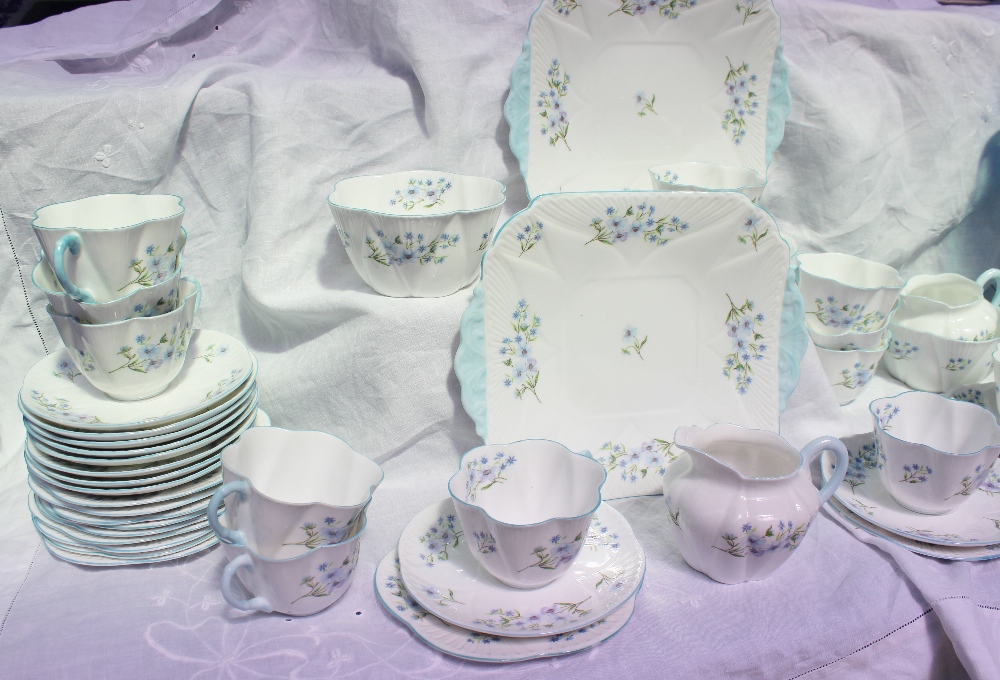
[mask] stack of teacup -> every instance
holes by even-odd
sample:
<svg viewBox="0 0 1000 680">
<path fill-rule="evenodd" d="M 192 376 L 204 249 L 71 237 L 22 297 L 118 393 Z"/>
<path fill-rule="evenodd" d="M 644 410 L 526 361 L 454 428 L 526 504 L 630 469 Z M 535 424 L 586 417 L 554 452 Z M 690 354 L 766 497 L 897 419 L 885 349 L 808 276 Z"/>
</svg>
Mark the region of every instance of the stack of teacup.
<svg viewBox="0 0 1000 680">
<path fill-rule="evenodd" d="M 817 350 L 824 371 L 838 401 L 845 405 L 861 395 L 871 380 L 892 339 L 889 325 L 899 303 L 898 298 L 904 283 L 896 270 L 886 265 L 842 253 L 799 254 L 798 285 L 805 304 L 807 330 Z"/>
<path fill-rule="evenodd" d="M 250 430 L 236 443 L 225 449 L 222 455 L 224 485 L 216 490 L 208 506 L 208 520 L 224 548 L 230 562 L 223 572 L 221 587 L 225 600 L 238 609 L 301 615 L 314 614 L 334 604 L 350 587 L 358 560 L 361 537 L 367 525 L 366 509 L 384 475 L 379 465 L 351 449 L 345 442 L 330 434 L 262 427 Z M 233 592 L 233 579 L 238 577 L 252 596 L 244 600 Z M 226 504 L 225 514 L 219 513 L 223 500 Z"/>
<path fill-rule="evenodd" d="M 51 553 L 74 562 L 95 565 L 130 564 L 170 559 L 204 549 L 215 542 L 204 515 L 209 494 L 220 484 L 220 450 L 258 421 L 255 359 L 240 341 L 223 333 L 191 328 L 200 300 L 200 284 L 180 272 L 186 233 L 181 225 L 183 206 L 177 196 L 120 194 L 93 197 L 39 208 L 32 226 L 43 251 L 32 278 L 49 300 L 48 310 L 66 347 L 38 361 L 26 374 L 18 402 L 27 432 L 24 454 L 32 493 L 29 500 L 33 521 Z"/>
<path fill-rule="evenodd" d="M 487 661 L 512 661 L 579 651 L 610 637 L 627 624 L 645 572 L 644 554 L 626 520 L 616 510 L 602 503 L 601 490 L 607 473 L 587 452 L 578 454 L 553 441 L 530 440 L 504 445 L 486 445 L 467 452 L 448 484 L 450 497 L 430 505 L 415 516 L 401 534 L 397 547 L 383 558 L 375 573 L 375 589 L 384 606 L 420 639 L 445 654 Z"/>
</svg>

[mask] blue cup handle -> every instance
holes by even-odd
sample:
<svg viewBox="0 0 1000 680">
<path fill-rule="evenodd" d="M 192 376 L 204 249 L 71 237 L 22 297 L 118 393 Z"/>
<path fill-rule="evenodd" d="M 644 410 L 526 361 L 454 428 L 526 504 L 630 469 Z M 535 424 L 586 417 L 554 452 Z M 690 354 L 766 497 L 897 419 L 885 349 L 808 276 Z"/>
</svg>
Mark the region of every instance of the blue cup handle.
<svg viewBox="0 0 1000 680">
<path fill-rule="evenodd" d="M 839 439 L 828 436 L 822 436 L 808 443 L 802 450 L 802 456 L 807 466 L 811 463 L 812 459 L 824 451 L 832 451 L 836 458 L 834 470 L 830 478 L 823 487 L 819 490 L 820 506 L 826 503 L 839 487 L 846 475 L 848 469 L 849 459 L 847 449 Z"/>
<path fill-rule="evenodd" d="M 95 303 L 94 299 L 90 292 L 80 288 L 70 281 L 65 266 L 66 250 L 73 256 L 79 256 L 82 245 L 79 235 L 75 233 L 65 235 L 58 239 L 55 245 L 53 255 L 53 268 L 57 279 L 63 290 L 77 301 L 87 303 Z"/>
<path fill-rule="evenodd" d="M 987 283 L 994 280 L 998 283 L 991 302 L 994 307 L 1000 308 L 1000 269 L 989 269 L 981 274 L 975 282 L 985 289 Z"/>
<path fill-rule="evenodd" d="M 272 612 L 273 608 L 267 598 L 256 596 L 248 600 L 238 598 L 232 591 L 232 581 L 238 569 L 246 567 L 248 571 L 253 572 L 253 565 L 251 557 L 244 553 L 236 558 L 225 567 L 221 581 L 221 590 L 224 598 L 231 606 L 244 611 L 255 611 Z"/>
<path fill-rule="evenodd" d="M 211 527 L 221 541 L 240 547 L 245 547 L 245 537 L 243 532 L 223 527 L 219 520 L 219 508 L 223 500 L 231 494 L 235 493 L 239 494 L 241 500 L 246 500 L 249 488 L 246 480 L 237 480 L 223 485 L 216 490 L 210 500 L 207 510 L 207 517 Z"/>
</svg>

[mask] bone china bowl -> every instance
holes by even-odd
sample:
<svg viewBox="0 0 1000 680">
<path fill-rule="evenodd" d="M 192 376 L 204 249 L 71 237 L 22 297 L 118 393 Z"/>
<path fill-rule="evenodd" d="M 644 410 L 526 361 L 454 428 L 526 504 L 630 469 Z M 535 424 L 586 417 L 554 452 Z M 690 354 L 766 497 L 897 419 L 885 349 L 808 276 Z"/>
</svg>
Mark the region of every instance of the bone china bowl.
<svg viewBox="0 0 1000 680">
<path fill-rule="evenodd" d="M 396 297 L 437 297 L 451 294 L 470 284 L 477 275 L 482 253 L 491 243 L 493 230 L 505 199 L 505 185 L 492 179 L 432 171 L 409 171 L 384 175 L 355 177 L 338 181 L 328 199 L 337 229 L 351 262 L 363 280 L 379 294 Z"/>
<path fill-rule="evenodd" d="M 133 318 L 159 315 L 175 310 L 179 299 L 179 282 L 181 278 L 180 257 L 178 267 L 174 272 L 162 281 L 151 286 L 140 288 L 118 299 L 102 303 L 89 303 L 79 302 L 63 291 L 47 262 L 42 258 L 32 272 L 32 283 L 46 295 L 49 304 L 56 313 L 71 316 L 86 324 L 104 324 Z"/>
<path fill-rule="evenodd" d="M 981 406 L 925 392 L 906 392 L 899 395 L 872 401 L 869 408 L 874 421 L 876 446 L 884 463 L 879 472 L 885 488 L 900 505 L 915 512 L 926 514 L 943 514 L 951 512 L 976 492 L 1000 454 L 1000 425 L 994 415 Z"/>
<path fill-rule="evenodd" d="M 157 316 L 136 318 L 107 324 L 84 324 L 69 316 L 58 314 L 49 306 L 47 310 L 56 326 L 78 372 L 96 388 L 114 399 L 129 401 L 151 397 L 165 390 L 183 367 L 191 334 L 191 326 L 200 301 L 201 287 L 193 278 L 183 277 L 180 283 L 181 302 L 174 311 Z"/>
<path fill-rule="evenodd" d="M 864 332 L 877 330 L 885 325 L 889 315 L 895 306 L 904 283 L 896 270 L 889 266 L 842 253 L 799 254 L 799 288 L 805 302 L 807 327 L 817 333 L 834 335 L 845 331 Z"/>
<path fill-rule="evenodd" d="M 864 393 L 875 373 L 891 341 L 891 333 L 886 329 L 882 345 L 872 350 L 832 350 L 817 346 L 816 349 L 824 372 L 838 402 L 842 405 L 852 402 Z"/>
<path fill-rule="evenodd" d="M 283 559 L 267 558 L 249 549 L 223 543 L 223 548 L 229 561 L 222 574 L 221 589 L 224 598 L 231 606 L 244 611 L 278 612 L 286 615 L 303 616 L 314 614 L 331 606 L 345 594 L 353 581 L 359 556 L 361 538 L 368 522 L 362 514 L 356 529 L 349 538 L 335 544 L 325 544 L 298 556 Z M 233 579 L 238 577 L 252 594 L 250 599 L 241 599 L 233 591 Z"/>
<path fill-rule="evenodd" d="M 973 341 L 952 339 L 909 327 L 907 322 L 890 323 L 892 338 L 885 361 L 885 367 L 891 375 L 914 389 L 932 392 L 942 392 L 968 384 L 983 382 L 988 378 L 992 369 L 992 352 L 997 349 L 998 339 Z"/>
<path fill-rule="evenodd" d="M 996 334 L 1000 296 L 995 295 L 992 303 L 983 296 L 984 284 L 1000 279 L 1000 270 L 992 269 L 984 272 L 975 282 L 955 273 L 915 276 L 909 279 L 900 296 L 902 305 L 897 320 L 912 328 L 959 340 L 971 340 L 992 338 Z"/>
<path fill-rule="evenodd" d="M 321 546 L 337 544 L 347 539 L 363 519 L 363 511 L 383 477 L 383 471 L 377 463 L 356 452 L 340 438 L 324 432 L 287 430 L 275 427 L 258 427 L 250 430 L 222 452 L 223 486 L 216 490 L 209 503 L 207 512 L 210 525 L 223 542 L 248 549 L 266 559 L 280 560 L 308 553 Z M 228 527 L 219 523 L 219 508 L 225 499 Z"/>
<path fill-rule="evenodd" d="M 462 457 L 459 470 L 449 480 L 449 489 L 467 541 L 476 548 L 472 553 L 486 570 L 504 584 L 519 588 L 537 588 L 552 582 L 569 569 L 584 544 L 591 518 L 601 503 L 601 489 L 606 477 L 606 470 L 586 452 L 576 454 L 559 443 L 543 440 L 527 440 L 505 445 L 487 445 L 471 450 Z"/>
<path fill-rule="evenodd" d="M 179 197 L 171 195 L 108 194 L 46 206 L 37 210 L 32 228 L 43 249 L 44 256 L 64 291 L 76 300 L 92 303 L 108 302 L 139 289 L 165 280 L 177 269 L 184 238 L 180 227 L 184 209 Z"/>
<path fill-rule="evenodd" d="M 653 189 L 663 191 L 708 191 L 730 190 L 742 193 L 755 203 L 765 188 L 766 180 L 749 168 L 734 166 L 726 166 L 703 162 L 681 162 L 648 168 L 651 177 Z"/>
</svg>

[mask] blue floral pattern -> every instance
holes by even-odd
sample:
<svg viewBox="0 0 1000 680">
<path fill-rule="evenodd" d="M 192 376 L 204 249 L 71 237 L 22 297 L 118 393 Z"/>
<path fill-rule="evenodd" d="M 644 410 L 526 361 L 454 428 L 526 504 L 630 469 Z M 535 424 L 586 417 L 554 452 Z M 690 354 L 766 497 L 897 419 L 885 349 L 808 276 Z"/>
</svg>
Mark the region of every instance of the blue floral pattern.
<svg viewBox="0 0 1000 680">
<path fill-rule="evenodd" d="M 667 464 L 676 459 L 679 454 L 673 451 L 673 442 L 655 438 L 641 443 L 638 447 L 627 449 L 624 444 L 608 441 L 602 445 L 596 458 L 610 473 L 617 473 L 621 480 L 634 484 L 654 474 L 662 477 L 665 473 Z"/>
<path fill-rule="evenodd" d="M 79 377 L 82 373 L 78 372 L 74 363 L 67 358 L 57 362 L 55 370 L 52 372 L 55 377 L 64 377 L 68 379 L 72 382 L 75 382 L 75 377 Z M 81 356 L 85 354 L 81 351 L 77 350 Z"/>
<path fill-rule="evenodd" d="M 212 363 L 213 358 L 214 359 L 225 357 L 229 351 L 229 345 L 217 345 L 215 342 L 206 347 L 202 354 L 195 357 L 195 360 L 200 359 L 204 359 L 208 363 Z"/>
<path fill-rule="evenodd" d="M 76 423 L 97 424 L 102 422 L 98 417 L 74 411 L 71 403 L 63 397 L 56 397 L 55 400 L 49 399 L 43 392 L 36 390 L 31 390 L 29 397 L 41 410 L 61 421 L 67 421 Z"/>
<path fill-rule="evenodd" d="M 503 474 L 506 470 L 516 464 L 515 456 L 501 452 L 496 453 L 492 458 L 484 455 L 470 461 L 466 465 L 467 476 L 466 483 L 466 502 L 475 502 L 478 494 L 508 480 Z"/>
<path fill-rule="evenodd" d="M 797 526 L 791 521 L 779 521 L 776 530 L 773 524 L 761 533 L 758 528 L 750 523 L 743 524 L 741 528 L 741 536 L 731 533 L 725 533 L 722 537 L 726 544 L 726 548 L 715 546 L 713 547 L 734 557 L 746 557 L 748 552 L 751 556 L 758 557 L 783 549 L 791 551 L 797 547 L 808 530 L 810 521 Z"/>
<path fill-rule="evenodd" d="M 877 360 L 866 367 L 862 362 L 857 362 L 849 369 L 842 369 L 840 373 L 841 381 L 832 385 L 836 386 L 842 386 L 852 390 L 857 389 L 863 389 L 870 381 L 874 375 L 878 362 Z"/>
<path fill-rule="evenodd" d="M 744 26 L 746 22 L 750 17 L 761 13 L 761 9 L 755 7 L 757 0 L 749 0 L 742 4 L 738 2 L 736 4 L 736 11 L 743 14 L 743 18 L 742 22 Z"/>
<path fill-rule="evenodd" d="M 886 315 L 878 311 L 866 312 L 866 306 L 857 303 L 853 304 L 841 304 L 834 296 L 829 296 L 825 300 L 818 298 L 814 299 L 816 310 L 805 312 L 815 316 L 820 323 L 827 327 L 850 330 L 856 332 L 866 332 L 877 328 L 886 320 Z"/>
<path fill-rule="evenodd" d="M 753 382 L 754 371 L 752 363 L 762 361 L 768 349 L 767 345 L 761 342 L 765 338 L 761 330 L 766 317 L 761 313 L 754 313 L 754 302 L 748 299 L 740 306 L 736 306 L 731 297 L 727 294 L 731 307 L 726 319 L 727 333 L 731 340 L 733 351 L 725 357 L 725 364 L 722 374 L 728 379 L 735 379 L 737 392 L 742 395 L 746 394 Z"/>
<path fill-rule="evenodd" d="M 868 471 L 884 469 L 884 457 L 880 453 L 874 441 L 863 445 L 850 455 L 848 469 L 844 481 L 850 485 L 853 493 L 857 487 L 866 483 Z"/>
<path fill-rule="evenodd" d="M 901 342 L 897 340 L 892 340 L 889 350 L 889 352 L 893 359 L 898 360 L 908 360 L 912 354 L 919 352 L 919 347 L 908 342 Z"/>
<path fill-rule="evenodd" d="M 737 240 L 742 244 L 752 244 L 755 251 L 757 250 L 757 245 L 769 232 L 769 227 L 760 232 L 761 222 L 761 217 L 750 213 L 739 228 L 741 233 L 737 235 Z"/>
<path fill-rule="evenodd" d="M 191 333 L 189 323 L 185 323 L 183 327 L 176 325 L 167 333 L 158 338 L 141 334 L 134 337 L 134 343 L 122 346 L 117 353 L 123 357 L 124 363 L 108 373 L 112 373 L 125 369 L 138 373 L 149 373 L 162 367 L 166 364 L 171 364 L 177 361 L 182 361 L 187 349 Z"/>
<path fill-rule="evenodd" d="M 929 466 L 914 463 L 909 465 L 903 465 L 903 477 L 897 481 L 904 483 L 914 484 L 927 482 L 933 471 Z"/>
<path fill-rule="evenodd" d="M 306 587 L 308 591 L 292 601 L 292 604 L 306 597 L 326 597 L 343 588 L 349 583 L 358 559 L 359 549 L 359 543 L 356 542 L 352 553 L 346 557 L 340 565 L 334 565 L 327 562 L 320 563 L 317 568 L 318 575 L 307 575 L 301 580 L 301 585 Z"/>
<path fill-rule="evenodd" d="M 429 567 L 433 567 L 437 561 L 447 561 L 450 557 L 449 550 L 457 548 L 463 535 L 462 531 L 456 528 L 456 518 L 454 514 L 443 517 L 439 517 L 435 524 L 431 526 L 419 540 L 422 545 L 419 557 Z"/>
<path fill-rule="evenodd" d="M 387 575 L 382 587 L 393 597 L 398 601 L 394 608 L 401 613 L 409 613 L 410 617 L 418 621 L 424 619 L 429 614 L 412 596 L 407 589 L 401 575 L 399 559 L 396 555 L 394 573 Z"/>
<path fill-rule="evenodd" d="M 305 538 L 297 542 L 282 543 L 285 545 L 302 545 L 311 550 L 321 546 L 337 544 L 348 538 L 351 532 L 355 527 L 361 515 L 360 514 L 348 521 L 327 517 L 318 524 L 314 522 L 306 522 L 301 525 L 301 529 L 305 534 Z"/>
<path fill-rule="evenodd" d="M 528 303 L 522 299 L 518 303 L 511 316 L 512 335 L 503 338 L 499 352 L 508 371 L 505 375 L 503 382 L 505 387 L 512 388 L 516 399 L 522 399 L 525 393 L 530 392 L 540 404 L 537 389 L 540 376 L 537 359 L 532 354 L 530 346 L 538 337 L 538 330 L 542 324 L 539 315 L 530 313 Z"/>
<path fill-rule="evenodd" d="M 572 12 L 580 7 L 578 0 L 552 0 L 552 7 L 559 15 L 569 16 Z"/>
<path fill-rule="evenodd" d="M 392 239 L 388 239 L 382 229 L 376 231 L 378 242 L 367 236 L 365 242 L 371 252 L 365 257 L 385 266 L 399 266 L 418 261 L 421 265 L 432 264 L 438 265 L 444 262 L 447 256 L 440 253 L 457 245 L 460 237 L 456 234 L 443 233 L 429 240 L 422 233 L 406 232 L 401 236 L 397 235 Z"/>
<path fill-rule="evenodd" d="M 963 371 L 970 366 L 972 362 L 970 359 L 958 358 L 950 358 L 944 367 L 943 365 L 944 370 L 955 372 Z"/>
<path fill-rule="evenodd" d="M 983 399 L 983 394 L 981 390 L 974 387 L 966 387 L 952 394 L 951 397 L 956 400 L 972 403 L 985 407 L 986 405 Z"/>
<path fill-rule="evenodd" d="M 618 245 L 627 241 L 631 236 L 635 236 L 648 243 L 661 246 L 669 243 L 672 238 L 688 231 L 690 224 L 675 216 L 656 217 L 656 205 L 641 203 L 636 206 L 628 206 L 623 213 L 617 208 L 610 206 L 606 208 L 604 216 L 593 219 L 590 225 L 597 233 L 587 244 L 598 242 L 608 245 Z"/>
<path fill-rule="evenodd" d="M 568 562 L 572 561 L 576 558 L 585 535 L 581 532 L 572 538 L 558 534 L 551 538 L 548 545 L 538 546 L 531 553 L 534 562 L 519 570 L 519 573 L 531 568 L 538 568 L 544 570 L 553 570 Z"/>
<path fill-rule="evenodd" d="M 201 401 L 204 402 L 214 399 L 228 392 L 232 386 L 243 382 L 243 374 L 244 370 L 241 368 L 232 368 L 229 376 L 218 381 L 215 387 L 209 391 Z"/>
<path fill-rule="evenodd" d="M 175 243 L 171 243 L 164 253 L 160 253 L 161 246 L 153 244 L 148 245 L 144 251 L 145 257 L 132 259 L 128 267 L 135 274 L 133 279 L 118 289 L 119 292 L 134 284 L 144 287 L 150 287 L 167 280 L 177 269 L 179 254 Z"/>
<path fill-rule="evenodd" d="M 964 477 L 960 483 L 961 488 L 949 498 L 960 495 L 965 496 L 969 496 L 980 487 L 980 486 L 990 474 L 991 468 L 983 469 L 983 464 L 979 464 L 975 469 L 973 475 L 968 475 Z"/>
<path fill-rule="evenodd" d="M 689 9 L 697 5 L 697 0 L 619 0 L 621 6 L 608 15 L 620 13 L 630 16 L 643 16 L 647 11 L 655 11 L 662 17 L 673 20 L 679 18 L 683 10 Z"/>
<path fill-rule="evenodd" d="M 895 406 L 890 402 L 888 402 L 875 408 L 874 413 L 879 422 L 881 429 L 885 431 L 889 431 L 892 429 L 891 422 L 895 416 L 899 414 L 900 410 L 899 406 Z"/>
<path fill-rule="evenodd" d="M 497 549 L 495 540 L 491 533 L 482 531 L 477 532 L 473 532 L 473 537 L 476 541 L 477 545 L 476 550 L 483 555 L 494 555 L 497 553 Z"/>
<path fill-rule="evenodd" d="M 758 95 L 751 89 L 758 81 L 757 75 L 749 73 L 749 66 L 745 61 L 734 67 L 728 56 L 727 59 L 729 69 L 724 82 L 724 90 L 728 99 L 729 108 L 725 110 L 722 122 L 722 129 L 731 134 L 734 144 L 740 145 L 747 133 L 747 118 L 755 116 L 759 107 Z"/>
<path fill-rule="evenodd" d="M 410 212 L 418 206 L 428 209 L 445 203 L 444 194 L 452 188 L 452 183 L 442 176 L 436 181 L 429 179 L 424 180 L 413 178 L 409 178 L 407 187 L 403 190 L 396 190 L 394 196 L 389 202 L 390 206 L 398 206 Z"/>
<path fill-rule="evenodd" d="M 991 469 L 986 478 L 981 484 L 979 488 L 986 493 L 991 496 L 995 494 L 1000 494 L 1000 474 L 991 468 Z"/>
<path fill-rule="evenodd" d="M 643 91 L 636 91 L 634 98 L 635 103 L 639 108 L 636 114 L 640 117 L 644 117 L 650 114 L 658 115 L 654 108 L 656 97 L 654 93 L 651 97 L 647 97 Z"/>
<path fill-rule="evenodd" d="M 620 547 L 620 541 L 619 534 L 613 531 L 607 526 L 602 523 L 595 514 L 589 527 L 586 539 L 584 545 L 595 551 L 601 546 L 617 551 Z"/>
<path fill-rule="evenodd" d="M 632 326 L 627 326 L 624 331 L 622 341 L 625 345 L 620 349 L 624 355 L 632 356 L 633 351 L 640 359 L 643 359 L 641 351 L 647 342 L 648 336 L 644 336 L 640 341 L 636 327 Z"/>
<path fill-rule="evenodd" d="M 519 257 L 527 252 L 542 240 L 542 233 L 544 226 L 541 221 L 534 221 L 523 227 L 518 231 L 517 238 L 520 248 L 520 252 Z"/>
<path fill-rule="evenodd" d="M 554 147 L 560 141 L 571 151 L 567 139 L 569 128 L 568 113 L 562 100 L 568 93 L 570 78 L 568 73 L 563 74 L 561 65 L 558 59 L 553 59 L 548 71 L 546 80 L 547 88 L 539 92 L 539 98 L 536 103 L 542 123 L 540 129 L 541 135 L 547 137 L 550 145 Z"/>
<path fill-rule="evenodd" d="M 498 608 L 489 611 L 486 617 L 476 619 L 475 623 L 492 630 L 538 631 L 554 628 L 558 624 L 579 619 L 591 611 L 581 607 L 590 599 L 589 597 L 582 601 L 574 603 L 555 603 L 543 607 L 536 613 L 527 614 L 515 609 L 508 609 Z"/>
</svg>

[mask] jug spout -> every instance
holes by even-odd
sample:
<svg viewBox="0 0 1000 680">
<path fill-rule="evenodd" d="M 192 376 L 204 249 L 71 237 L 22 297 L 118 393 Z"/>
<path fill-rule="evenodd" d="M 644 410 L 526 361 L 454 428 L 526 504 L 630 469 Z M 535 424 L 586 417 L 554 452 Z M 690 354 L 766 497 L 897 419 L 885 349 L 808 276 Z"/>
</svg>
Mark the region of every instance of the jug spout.
<svg viewBox="0 0 1000 680">
<path fill-rule="evenodd" d="M 781 437 L 771 432 L 747 429 L 739 426 L 718 424 L 704 429 L 696 427 L 681 427 L 675 434 L 675 444 L 690 455 L 695 468 L 713 476 L 734 481 L 747 481 L 753 479 L 784 479 L 792 477 L 801 469 L 803 462 L 802 456 Z"/>
</svg>

